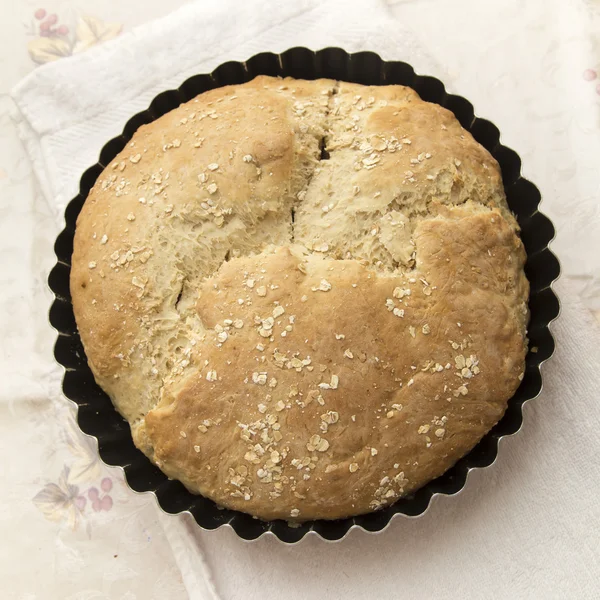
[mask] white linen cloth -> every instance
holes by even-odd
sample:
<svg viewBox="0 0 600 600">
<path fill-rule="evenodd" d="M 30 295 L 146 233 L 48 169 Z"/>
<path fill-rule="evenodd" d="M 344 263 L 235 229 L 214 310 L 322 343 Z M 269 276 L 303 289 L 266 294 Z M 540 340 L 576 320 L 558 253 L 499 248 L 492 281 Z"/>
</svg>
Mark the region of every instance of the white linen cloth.
<svg viewBox="0 0 600 600">
<path fill-rule="evenodd" d="M 600 512 L 599 420 L 594 394 L 600 387 L 600 333 L 580 298 L 591 308 L 600 309 L 600 254 L 597 161 L 600 143 L 597 100 L 577 70 L 591 52 L 589 30 L 596 22 L 596 7 L 579 0 L 520 3 L 516 0 L 491 2 L 485 10 L 472 0 L 458 0 L 451 11 L 444 2 L 320 1 L 284 2 L 213 0 L 193 3 L 86 53 L 38 68 L 13 90 L 16 119 L 44 197 L 29 210 L 29 235 L 20 239 L 20 259 L 2 269 L 4 282 L 30 294 L 17 323 L 3 323 L 19 355 L 32 357 L 29 369 L 17 372 L 5 368 L 3 401 L 10 397 L 11 417 L 23 430 L 0 443 L 20 446 L 25 438 L 40 461 L 34 477 L 10 475 L 19 484 L 4 502 L 10 514 L 21 490 L 30 495 L 31 482 L 57 481 L 57 489 L 66 489 L 68 518 L 55 507 L 57 491 L 46 483 L 47 495 L 36 495 L 38 507 L 49 518 L 69 520 L 56 539 L 56 569 L 76 570 L 84 581 L 86 555 L 98 556 L 110 540 L 143 548 L 142 532 L 151 531 L 168 540 L 158 550 L 174 558 L 190 599 L 350 598 L 480 598 L 596 598 L 600 573 L 598 539 L 594 533 Z M 466 489 L 456 498 L 437 498 L 426 515 L 418 519 L 397 519 L 379 536 L 356 531 L 335 546 L 311 536 L 290 548 L 269 537 L 247 545 L 227 528 L 205 533 L 187 518 L 162 515 L 151 496 L 133 494 L 122 483 L 122 474 L 97 462 L 94 445 L 73 424 L 73 409 L 60 395 L 60 369 L 53 364 L 50 350 L 54 335 L 44 316 L 52 296 L 42 285 L 53 262 L 50 245 L 61 227 L 64 206 L 76 194 L 80 174 L 96 161 L 103 143 L 120 132 L 127 119 L 147 106 L 158 92 L 179 86 L 189 75 L 208 71 L 228 60 L 244 60 L 261 51 L 280 52 L 297 45 L 318 48 L 337 45 L 351 51 L 367 49 L 379 52 L 384 59 L 407 60 L 417 71 L 442 78 L 450 91 L 463 94 L 502 130 L 504 143 L 515 148 L 524 161 L 524 174 L 538 184 L 545 198 L 542 209 L 554 219 L 559 235 L 554 247 L 563 261 L 565 276 L 558 286 L 564 312 L 554 328 L 558 352 L 545 370 L 542 397 L 526 406 L 524 432 L 501 443 L 500 457 L 492 468 L 471 473 Z M 78 519 L 92 527 L 77 511 L 77 490 L 108 473 L 112 479 L 118 519 L 106 510 L 91 539 L 75 533 Z M 144 577 L 142 558 L 128 569 Z M 110 581 L 127 581 L 122 569 Z M 23 331 L 23 314 L 31 326 Z M 12 250 L 3 239 L 0 248 Z"/>
</svg>

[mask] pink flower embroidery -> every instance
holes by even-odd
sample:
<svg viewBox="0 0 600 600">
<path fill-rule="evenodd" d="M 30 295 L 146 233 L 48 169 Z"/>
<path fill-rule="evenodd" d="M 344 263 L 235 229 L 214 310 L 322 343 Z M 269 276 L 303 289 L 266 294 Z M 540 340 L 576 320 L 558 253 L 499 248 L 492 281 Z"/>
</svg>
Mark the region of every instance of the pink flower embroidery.
<svg viewBox="0 0 600 600">
<path fill-rule="evenodd" d="M 106 477 L 102 481 L 100 485 L 102 491 L 106 492 L 105 495 L 101 496 L 97 488 L 93 487 L 89 488 L 87 493 L 89 498 L 92 503 L 92 508 L 95 512 L 104 511 L 109 511 L 113 505 L 113 501 L 111 497 L 108 493 L 112 488 L 112 482 L 110 478 Z"/>
<path fill-rule="evenodd" d="M 82 16 L 77 19 L 74 32 L 65 24 L 59 24 L 59 18 L 57 14 L 48 14 L 44 8 L 39 8 L 34 13 L 34 20 L 30 34 L 35 36 L 28 44 L 28 51 L 32 60 L 38 64 L 43 64 L 84 51 L 92 46 L 115 37 L 122 32 L 122 24 L 107 23 L 97 18 L 89 16 Z"/>
<path fill-rule="evenodd" d="M 593 69 L 587 69 L 583 70 L 583 79 L 588 82 L 591 82 L 596 80 L 598 76 L 597 71 Z M 598 95 L 600 95 L 600 83 L 596 83 L 595 90 Z"/>
<path fill-rule="evenodd" d="M 91 535 L 90 523 L 86 518 L 86 513 L 90 515 L 88 505 L 93 512 L 110 511 L 113 506 L 113 500 L 109 493 L 112 489 L 113 485 L 111 478 L 107 477 L 103 478 L 100 483 L 100 490 L 92 485 L 86 492 L 80 493 L 80 488 L 69 481 L 70 467 L 65 465 L 57 483 L 49 483 L 33 498 L 33 502 L 48 520 L 58 522 L 65 522 L 71 529 L 76 530 L 82 523 L 86 521 L 86 532 Z"/>
</svg>

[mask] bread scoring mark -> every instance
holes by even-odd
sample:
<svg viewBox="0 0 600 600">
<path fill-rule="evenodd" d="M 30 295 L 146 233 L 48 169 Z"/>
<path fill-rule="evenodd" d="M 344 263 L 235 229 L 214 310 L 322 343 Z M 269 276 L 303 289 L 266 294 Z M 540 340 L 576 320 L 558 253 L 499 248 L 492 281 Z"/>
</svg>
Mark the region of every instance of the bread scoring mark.
<svg viewBox="0 0 600 600">
<path fill-rule="evenodd" d="M 178 293 L 175 300 L 175 305 L 174 303 L 175 310 L 180 311 L 180 303 L 182 299 L 185 285 L 186 285 L 186 281 L 187 280 L 183 279 Z"/>
<path fill-rule="evenodd" d="M 340 83 L 336 81 L 332 86 L 324 90 L 327 96 L 327 99 L 324 106 L 324 111 L 321 118 L 320 128 L 324 133 L 317 138 L 313 136 L 313 143 L 316 143 L 317 162 L 313 163 L 312 167 L 307 175 L 301 188 L 292 199 L 292 206 L 290 210 L 290 220 L 291 224 L 290 237 L 290 243 L 294 243 L 296 238 L 295 224 L 296 220 L 296 212 L 305 199 L 308 191 L 311 187 L 311 183 L 319 167 L 320 161 L 331 159 L 331 153 L 326 149 L 327 141 L 327 133 L 328 120 L 332 107 L 332 99 L 338 92 Z M 305 108 L 302 104 L 296 103 L 294 105 L 296 116 L 302 119 L 305 115 Z M 299 127 L 301 133 L 306 126 L 301 123 Z"/>
<path fill-rule="evenodd" d="M 319 141 L 319 145 L 320 153 L 319 160 L 321 161 L 325 160 L 329 160 L 331 156 L 329 152 L 326 148 L 326 138 L 324 135 Z"/>
</svg>

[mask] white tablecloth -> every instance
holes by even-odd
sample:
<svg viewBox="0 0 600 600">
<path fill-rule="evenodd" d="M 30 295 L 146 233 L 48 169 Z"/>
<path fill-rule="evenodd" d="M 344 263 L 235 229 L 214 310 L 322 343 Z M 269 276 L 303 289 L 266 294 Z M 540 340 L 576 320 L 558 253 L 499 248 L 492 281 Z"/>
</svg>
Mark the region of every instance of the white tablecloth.
<svg viewBox="0 0 600 600">
<path fill-rule="evenodd" d="M 5 493 L 0 497 L 0 521 L 5 542 L 0 549 L 0 573 L 9 598 L 181 598 L 292 598 L 457 597 L 594 598 L 600 573 L 598 540 L 593 531 L 599 515 L 599 420 L 593 392 L 598 389 L 599 332 L 592 315 L 600 310 L 599 177 L 598 173 L 600 85 L 597 80 L 600 2 L 579 0 L 493 0 L 484 5 L 474 0 L 438 0 L 339 2 L 234 2 L 198 2 L 102 45 L 38 68 L 13 89 L 13 118 L 33 165 L 36 181 L 25 164 L 10 174 L 10 186 L 3 187 L 0 226 L 2 269 L 0 436 Z M 465 491 L 455 498 L 438 498 L 426 515 L 416 520 L 398 519 L 376 537 L 357 531 L 335 546 L 312 537 L 290 548 L 270 538 L 244 544 L 227 527 L 207 534 L 182 517 L 165 517 L 148 496 L 131 493 L 118 470 L 106 468 L 97 458 L 94 444 L 77 430 L 72 408 L 60 395 L 60 371 L 52 361 L 53 334 L 45 315 L 52 298 L 44 283 L 53 261 L 51 250 L 65 204 L 75 193 L 80 172 L 95 161 L 100 147 L 161 90 L 176 86 L 191 73 L 208 71 L 227 59 L 244 59 L 262 50 L 282 51 L 294 45 L 340 45 L 350 50 L 373 49 L 387 59 L 401 59 L 444 80 L 449 90 L 470 98 L 479 115 L 491 119 L 501 130 L 504 143 L 517 149 L 524 162 L 523 173 L 539 186 L 545 199 L 541 208 L 555 221 L 558 235 L 553 247 L 563 262 L 564 276 L 557 288 L 565 308 L 555 328 L 558 352 L 546 370 L 543 396 L 526 407 L 523 432 L 504 442 L 494 467 L 471 475 Z M 29 52 L 42 63 L 50 52 L 44 40 Z M 86 24 L 100 37 L 117 35 L 114 29 Z"/>
</svg>

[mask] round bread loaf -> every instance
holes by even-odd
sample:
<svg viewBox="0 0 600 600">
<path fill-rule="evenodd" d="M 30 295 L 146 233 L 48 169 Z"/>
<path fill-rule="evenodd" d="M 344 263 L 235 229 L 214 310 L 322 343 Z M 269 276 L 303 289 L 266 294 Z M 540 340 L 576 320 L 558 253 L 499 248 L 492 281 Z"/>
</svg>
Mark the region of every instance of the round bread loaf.
<svg viewBox="0 0 600 600">
<path fill-rule="evenodd" d="M 266 519 L 333 519 L 380 509 L 442 474 L 475 445 L 502 416 L 523 375 L 526 348 L 528 285 L 523 270 L 525 255 L 515 219 L 508 208 L 498 165 L 445 108 L 422 101 L 413 90 L 401 86 L 369 87 L 327 80 L 308 81 L 259 77 L 248 83 L 208 91 L 142 128 L 98 178 L 77 220 L 70 285 L 75 316 L 90 366 L 97 381 L 130 424 L 135 444 L 170 477 L 222 505 Z"/>
</svg>

